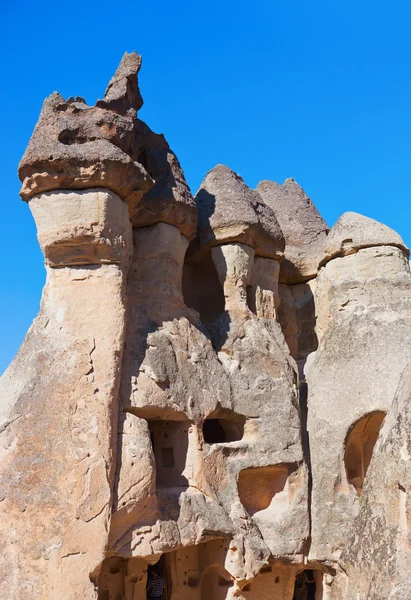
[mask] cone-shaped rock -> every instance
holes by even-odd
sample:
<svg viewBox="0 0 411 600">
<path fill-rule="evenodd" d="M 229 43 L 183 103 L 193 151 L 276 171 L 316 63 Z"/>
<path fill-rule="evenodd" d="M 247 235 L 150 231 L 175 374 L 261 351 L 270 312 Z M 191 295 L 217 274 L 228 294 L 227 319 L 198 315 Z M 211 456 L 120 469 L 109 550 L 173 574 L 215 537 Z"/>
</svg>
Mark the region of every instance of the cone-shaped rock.
<svg viewBox="0 0 411 600">
<path fill-rule="evenodd" d="M 323 255 L 324 245 L 329 228 L 313 203 L 303 190 L 293 179 L 289 178 L 281 185 L 272 181 L 262 181 L 257 185 L 257 190 L 267 206 L 273 210 L 276 216 L 285 237 L 285 259 L 281 265 L 280 276 L 280 283 L 296 283 L 305 281 L 316 275 L 319 261 Z"/>
<path fill-rule="evenodd" d="M 323 264 L 334 257 L 352 254 L 363 248 L 379 246 L 392 246 L 400 248 L 408 257 L 409 251 L 399 234 L 387 226 L 373 219 L 354 212 L 346 212 L 340 217 L 331 230 L 327 238 L 325 246 L 325 253 L 321 263 Z"/>
<path fill-rule="evenodd" d="M 154 186 L 144 195 L 137 207 L 132 219 L 133 227 L 147 227 L 159 222 L 163 222 L 177 227 L 182 235 L 191 240 L 195 235 L 197 224 L 197 208 L 179 162 L 176 156 L 169 146 L 163 134 L 155 134 L 144 122 L 139 121 L 139 128 L 140 144 L 143 148 L 139 156 L 139 161 L 143 164 L 154 182 Z"/>
<path fill-rule="evenodd" d="M 280 227 L 273 211 L 265 205 L 260 195 L 245 184 L 241 177 L 225 166 L 219 164 L 207 174 L 198 191 L 196 197 L 199 221 L 198 232 L 201 244 L 211 246 L 232 242 L 240 242 L 253 248 L 256 255 L 271 257 L 281 257 L 284 249 L 284 238 Z"/>
</svg>

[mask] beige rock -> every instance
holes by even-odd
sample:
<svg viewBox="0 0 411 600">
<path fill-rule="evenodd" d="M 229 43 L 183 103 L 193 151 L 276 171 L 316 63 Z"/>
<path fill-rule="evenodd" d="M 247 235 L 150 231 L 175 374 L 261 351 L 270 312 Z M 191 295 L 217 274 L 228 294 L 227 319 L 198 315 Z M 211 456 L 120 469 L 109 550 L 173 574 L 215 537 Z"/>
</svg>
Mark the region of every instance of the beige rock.
<svg viewBox="0 0 411 600">
<path fill-rule="evenodd" d="M 233 330 L 226 331 L 224 319 L 213 327 L 213 347 L 196 314 L 184 306 L 181 290 L 181 272 L 187 243 L 175 227 L 163 223 L 134 232 L 135 253 L 128 284 L 129 320 L 123 373 L 122 404 L 127 413 L 120 436 L 118 484 L 110 537 L 110 548 L 123 556 L 138 556 L 152 562 L 163 553 L 200 546 L 212 537 L 224 536 L 232 540 L 236 558 L 224 566 L 233 583 L 253 578 L 271 555 L 286 556 L 288 561 L 300 562 L 308 529 L 307 494 L 307 474 L 302 453 L 293 363 L 287 357 L 286 348 L 278 323 L 265 319 L 260 320 L 248 310 L 244 292 L 252 270 L 253 249 L 238 243 L 212 249 L 225 291 L 227 312 L 233 321 Z M 277 468 L 289 472 L 284 481 L 280 478 L 276 502 L 260 511 L 248 513 L 240 498 L 239 475 L 246 470 L 272 467 L 276 479 Z M 267 415 L 283 413 L 282 428 L 273 430 Z M 256 363 L 264 365 L 261 377 L 255 379 Z M 275 487 L 268 491 L 267 500 L 276 495 Z M 191 592 L 196 595 L 203 587 L 199 584 Z M 250 351 L 260 346 L 265 350 Z M 130 480 L 137 482 L 130 488 Z M 273 520 L 267 514 L 277 515 Z"/>
<path fill-rule="evenodd" d="M 317 316 L 315 302 L 315 293 L 317 285 L 317 280 L 316 278 L 303 283 L 291 285 L 279 284 L 279 321 L 292 357 L 296 360 L 300 368 L 300 374 L 302 375 L 305 363 L 309 355 L 316 350 L 318 346 L 318 342 L 316 330 L 316 322 Z"/>
<path fill-rule="evenodd" d="M 132 240 L 127 207 L 114 193 L 103 188 L 96 188 L 95 190 L 50 192 L 33 197 L 30 201 L 30 207 L 38 229 L 38 239 L 47 263 L 50 267 L 101 264 L 112 264 L 128 263 L 131 257 Z"/>
<path fill-rule="evenodd" d="M 46 599 L 56 597 L 82 600 L 96 597 L 90 577 L 105 556 L 110 518 L 115 465 L 113 451 L 118 414 L 118 392 L 125 323 L 125 276 L 131 225 L 123 220 L 123 232 L 119 226 L 124 215 L 124 202 L 109 192 L 102 190 L 88 194 L 67 193 L 79 210 L 80 224 L 84 214 L 97 212 L 101 197 L 112 204 L 104 222 L 107 241 L 115 242 L 115 236 L 109 237 L 109 227 L 124 239 L 124 258 L 116 264 L 101 264 L 97 252 L 91 252 L 91 238 L 87 239 L 86 249 L 81 248 L 83 229 L 78 229 L 80 238 L 76 238 L 76 218 L 72 220 L 71 238 L 81 253 L 97 259 L 89 266 L 71 266 L 70 261 L 62 268 L 47 268 L 47 280 L 42 299 L 40 312 L 30 329 L 19 353 L 0 381 L 1 413 L 1 487 L 0 522 L 2 546 L 1 584 L 3 597 L 13 599 L 27 598 Z M 57 249 L 59 243 L 58 232 L 59 219 L 66 205 L 64 191 L 55 200 L 57 223 L 53 222 L 51 212 L 42 209 L 50 206 L 50 196 L 36 198 L 34 203 L 40 239 L 52 241 Z"/>
<path fill-rule="evenodd" d="M 278 280 L 280 268 L 279 261 L 258 256 L 254 258 L 249 295 L 248 295 L 250 308 L 257 316 L 272 319 L 276 318 L 280 302 Z"/>
<path fill-rule="evenodd" d="M 411 481 L 411 446 L 410 442 L 411 420 L 411 408 L 410 367 L 408 366 L 402 376 L 391 410 L 386 419 L 375 447 L 362 495 L 362 499 L 358 515 L 354 521 L 349 540 L 341 557 L 345 572 L 339 575 L 332 587 L 332 598 L 340 598 L 342 592 L 347 600 L 356 598 L 402 600 L 410 597 L 411 556 L 410 531 L 410 507 L 409 492 Z"/>
<path fill-rule="evenodd" d="M 308 358 L 306 369 L 308 388 L 308 425 L 313 483 L 312 488 L 312 532 L 310 558 L 318 560 L 338 560 L 347 542 L 350 527 L 361 506 L 359 497 L 366 472 L 368 459 L 381 422 L 377 417 L 377 424 L 367 428 L 366 424 L 375 415 L 388 412 L 392 403 L 403 371 L 411 360 L 409 337 L 411 333 L 411 280 L 407 256 L 396 246 L 379 246 L 360 249 L 357 253 L 331 260 L 320 270 L 314 304 L 318 307 L 317 330 L 319 341 L 318 350 Z M 347 453 L 351 430 L 356 425 L 362 427 L 358 456 L 351 460 Z"/>
<path fill-rule="evenodd" d="M 220 282 L 223 287 L 225 300 L 225 309 L 230 312 L 234 311 L 242 312 L 246 315 L 249 311 L 247 303 L 247 288 L 250 284 L 252 268 L 254 256 L 254 250 L 245 244 L 227 244 L 222 246 L 217 246 L 212 248 L 212 256 L 218 275 Z"/>
<path fill-rule="evenodd" d="M 394 231 L 385 225 L 367 217 L 353 212 L 345 212 L 338 220 L 328 235 L 324 250 L 324 255 L 320 263 L 323 264 L 332 258 L 352 254 L 363 248 L 381 246 L 391 246 L 398 247 L 409 257 L 409 250 L 405 245 L 401 237 Z"/>
</svg>

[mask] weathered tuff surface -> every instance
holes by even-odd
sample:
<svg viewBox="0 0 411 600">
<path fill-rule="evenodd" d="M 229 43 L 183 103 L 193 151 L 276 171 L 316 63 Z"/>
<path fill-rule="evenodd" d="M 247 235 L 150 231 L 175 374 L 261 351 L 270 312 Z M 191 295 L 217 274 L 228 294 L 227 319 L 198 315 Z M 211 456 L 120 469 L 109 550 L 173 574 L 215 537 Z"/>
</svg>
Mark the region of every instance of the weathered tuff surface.
<svg viewBox="0 0 411 600">
<path fill-rule="evenodd" d="M 274 212 L 281 228 L 286 242 L 285 256 L 280 270 L 280 284 L 294 284 L 304 282 L 316 276 L 319 262 L 324 252 L 324 246 L 329 229 L 313 203 L 303 190 L 293 179 L 289 178 L 281 185 L 272 181 L 261 181 L 256 189 L 264 201 Z"/>
<path fill-rule="evenodd" d="M 411 454 L 411 372 L 408 366 L 403 374 L 390 412 L 382 428 L 369 469 L 367 480 L 364 487 L 359 513 L 354 522 L 348 543 L 341 557 L 346 574 L 340 574 L 335 583 L 335 598 L 344 596 L 348 599 L 365 598 L 372 600 L 383 598 L 390 600 L 405 600 L 411 597 L 411 540 L 410 521 L 411 512 L 409 492 L 411 485 L 411 472 L 410 468 Z"/>
<path fill-rule="evenodd" d="M 199 219 L 198 233 L 201 244 L 208 246 L 231 242 L 240 242 L 252 247 L 258 255 L 270 257 L 281 257 L 284 249 L 284 238 L 274 212 L 267 207 L 257 192 L 247 187 L 241 177 L 228 168 L 222 165 L 217 165 L 207 174 L 198 191 L 196 197 Z"/>
<path fill-rule="evenodd" d="M 59 219 L 65 212 L 68 201 L 77 207 L 77 218 L 71 218 L 71 238 L 80 253 L 88 256 L 88 264 L 79 266 L 75 255 L 73 261 L 70 254 L 54 268 L 49 264 L 40 310 L 16 358 L 0 380 L 1 414 L 1 464 L 0 473 L 2 496 L 0 525 L 2 545 L 0 573 L 3 598 L 95 598 L 89 576 L 104 558 L 107 545 L 115 467 L 113 448 L 115 443 L 118 415 L 118 390 L 125 329 L 125 277 L 132 248 L 131 228 L 125 203 L 110 191 L 100 190 L 75 195 L 70 192 L 56 194 L 50 211 L 51 197 L 47 194 L 35 199 L 35 215 L 40 239 L 47 233 L 48 247 L 54 245 L 54 256 L 59 254 Z M 104 225 L 109 230 L 111 226 L 123 238 L 122 261 L 118 261 L 117 250 L 112 260 L 100 259 L 98 251 L 93 252 L 90 238 L 82 247 L 84 229 L 92 231 L 95 217 L 104 202 L 112 205 Z M 41 202 L 50 212 L 47 222 L 37 210 Z M 58 215 L 57 222 L 51 223 L 51 209 Z M 114 234 L 108 241 L 115 242 Z"/>
<path fill-rule="evenodd" d="M 310 557 L 314 559 L 338 559 L 346 543 L 348 532 L 360 506 L 358 491 L 350 480 L 349 469 L 345 456 L 349 431 L 357 422 L 376 413 L 387 413 L 393 401 L 402 373 L 411 360 L 409 339 L 411 334 L 411 278 L 407 253 L 395 246 L 378 245 L 359 249 L 356 253 L 330 260 L 320 269 L 315 296 L 317 311 L 316 333 L 319 339 L 319 349 L 309 357 L 306 369 L 308 388 L 308 426 L 313 484 L 312 491 L 312 524 Z M 350 224 L 347 236 L 343 230 L 341 237 L 345 239 L 354 227 Z M 358 217 L 360 232 L 364 223 L 362 217 Z M 389 239 L 389 228 L 385 228 L 385 239 Z M 374 222 L 369 219 L 369 228 L 374 229 Z M 334 226 L 340 230 L 341 221 Z M 333 238 L 335 233 L 331 230 L 329 237 Z M 367 240 L 367 231 L 361 233 Z"/>
<path fill-rule="evenodd" d="M 142 102 L 137 79 L 141 57 L 126 53 L 103 98 L 90 108 L 81 98 L 63 100 L 57 93 L 47 99 L 20 168 L 23 194 L 34 216 L 48 274 L 40 311 L 14 361 L 0 380 L 0 533 L 0 585 L 6 599 L 137 600 L 145 597 L 153 563 L 165 580 L 168 600 L 300 600 L 315 596 L 316 600 L 409 600 L 410 557 L 409 512 L 410 459 L 411 279 L 407 249 L 397 233 L 369 218 L 346 212 L 330 232 L 312 202 L 291 178 L 282 185 L 262 181 L 255 192 L 232 170 L 220 164 L 209 172 L 193 200 L 178 160 L 165 140 L 136 117 Z"/>
<path fill-rule="evenodd" d="M 80 97 L 65 99 L 56 92 L 45 100 L 39 119 L 19 167 L 19 176 L 22 182 L 21 195 L 25 201 L 43 192 L 62 189 L 87 189 L 95 187 L 103 187 L 112 190 L 128 204 L 130 216 L 133 226 L 146 226 L 154 223 L 159 219 L 181 228 L 183 234 L 190 238 L 194 235 L 196 227 L 196 213 L 195 204 L 177 159 L 163 136 L 152 132 L 146 124 L 137 118 L 137 111 L 143 103 L 138 86 L 137 75 L 141 66 L 141 58 L 135 53 L 126 53 L 108 86 L 103 100 L 98 100 L 95 106 L 90 106 Z"/>
<path fill-rule="evenodd" d="M 407 256 L 409 256 L 409 250 L 405 245 L 400 235 L 390 228 L 368 217 L 352 212 L 345 212 L 338 220 L 332 229 L 326 241 L 324 248 L 324 255 L 321 260 L 322 264 L 335 257 L 352 254 L 363 248 L 381 246 L 394 246 L 404 251 Z"/>
<path fill-rule="evenodd" d="M 27 201 L 36 194 L 57 189 L 85 189 L 95 187 L 109 188 L 134 207 L 153 183 L 151 178 L 138 158 L 141 151 L 141 141 L 136 133 L 138 129 L 136 106 L 141 105 L 137 81 L 137 76 L 141 62 L 135 54 L 125 55 L 106 93 L 105 101 L 98 102 L 96 106 L 88 106 L 82 98 L 78 97 L 65 100 L 56 91 L 45 100 L 39 119 L 19 167 L 19 176 L 22 181 L 21 197 Z M 134 76 L 135 84 L 131 87 L 124 79 L 126 65 Z M 118 98 L 121 88 L 125 94 L 122 101 Z"/>
</svg>

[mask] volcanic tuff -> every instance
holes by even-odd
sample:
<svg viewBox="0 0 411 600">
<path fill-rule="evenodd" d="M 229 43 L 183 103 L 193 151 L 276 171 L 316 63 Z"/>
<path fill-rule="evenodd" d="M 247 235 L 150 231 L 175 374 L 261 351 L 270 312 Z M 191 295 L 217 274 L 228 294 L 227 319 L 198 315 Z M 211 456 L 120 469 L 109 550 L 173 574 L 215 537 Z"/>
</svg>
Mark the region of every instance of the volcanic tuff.
<svg viewBox="0 0 411 600">
<path fill-rule="evenodd" d="M 141 600 L 155 568 L 165 582 L 167 600 L 303 600 L 398 600 L 411 598 L 410 461 L 411 280 L 408 250 L 399 235 L 382 224 L 354 213 L 345 213 L 330 231 L 310 199 L 292 178 L 280 184 L 262 180 L 254 191 L 231 169 L 220 165 L 209 171 L 193 199 L 178 160 L 163 135 L 156 134 L 136 116 L 143 103 L 137 81 L 142 59 L 135 53 L 125 54 L 101 101 L 90 107 L 81 97 L 65 100 L 56 92 L 45 100 L 38 122 L 19 167 L 22 191 L 35 220 L 48 274 L 39 312 L 14 361 L 0 380 L 1 497 L 0 508 L 0 577 L 2 597 L 9 599 Z"/>
</svg>

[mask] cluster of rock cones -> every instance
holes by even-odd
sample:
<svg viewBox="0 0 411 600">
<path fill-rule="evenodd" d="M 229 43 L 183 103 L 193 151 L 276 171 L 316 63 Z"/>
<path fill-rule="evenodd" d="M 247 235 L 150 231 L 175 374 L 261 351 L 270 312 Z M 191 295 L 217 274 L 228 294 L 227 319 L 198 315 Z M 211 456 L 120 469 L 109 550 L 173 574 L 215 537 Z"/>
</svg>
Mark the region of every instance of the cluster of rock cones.
<svg viewBox="0 0 411 600">
<path fill-rule="evenodd" d="M 261 182 L 254 191 L 232 170 L 219 164 L 207 174 L 196 196 L 192 196 L 178 160 L 163 136 L 154 133 L 136 115 L 142 104 L 137 78 L 142 59 L 134 53 L 125 54 L 101 101 L 90 107 L 81 97 L 65 100 L 56 92 L 45 100 L 37 125 L 19 167 L 22 193 L 35 219 L 48 275 L 39 312 L 15 360 L 0 380 L 0 590 L 4 600 L 145 600 L 147 578 L 154 563 L 166 582 L 167 600 L 287 600 L 309 598 L 335 600 L 411 600 L 411 343 L 411 281 L 408 250 L 397 233 L 370 218 L 346 212 L 330 231 L 312 202 L 294 180 Z"/>
</svg>

